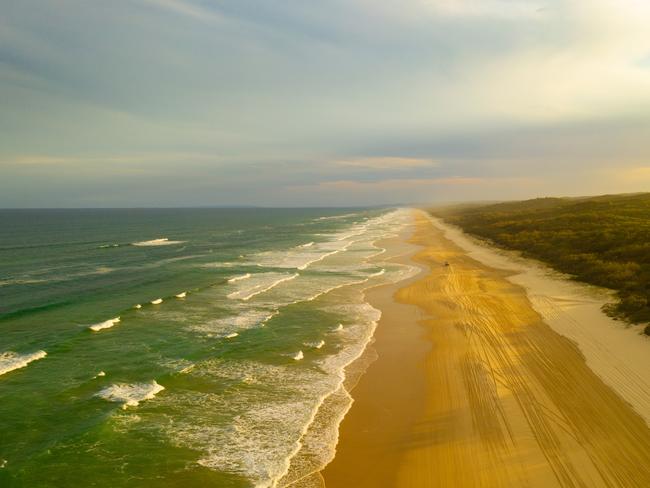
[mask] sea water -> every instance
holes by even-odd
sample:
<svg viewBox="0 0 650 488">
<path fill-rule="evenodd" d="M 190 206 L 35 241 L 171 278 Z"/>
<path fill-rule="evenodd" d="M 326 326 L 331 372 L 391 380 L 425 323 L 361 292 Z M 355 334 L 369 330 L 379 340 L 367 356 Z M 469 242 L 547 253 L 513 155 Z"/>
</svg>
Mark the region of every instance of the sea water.
<svg viewBox="0 0 650 488">
<path fill-rule="evenodd" d="M 351 403 L 344 385 L 346 366 L 361 356 L 371 338 L 381 313 L 364 301 L 364 289 L 407 278 L 414 268 L 381 261 L 381 239 L 397 234 L 410 218 L 406 210 L 240 209 L 0 210 L 0 487 L 170 487 L 175 486 L 262 487 L 285 486 L 322 468 L 334 454 L 338 424 Z"/>
</svg>

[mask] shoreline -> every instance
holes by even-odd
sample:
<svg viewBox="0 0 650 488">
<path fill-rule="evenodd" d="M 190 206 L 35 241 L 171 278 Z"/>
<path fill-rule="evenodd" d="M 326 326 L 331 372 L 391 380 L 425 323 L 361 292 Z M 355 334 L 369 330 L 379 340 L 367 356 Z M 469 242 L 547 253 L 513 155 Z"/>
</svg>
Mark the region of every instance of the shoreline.
<svg viewBox="0 0 650 488">
<path fill-rule="evenodd" d="M 407 256 L 415 252 L 415 247 L 405 242 L 413 222 L 404 222 L 396 232 L 376 239 L 372 244 L 378 251 L 366 259 L 369 264 L 399 264 L 404 267 L 405 275 L 394 281 L 364 285 L 364 281 L 340 286 L 335 289 L 362 285 L 358 292 L 366 304 L 379 314 L 379 318 L 374 320 L 374 327 L 360 354 L 343 368 L 342 381 L 338 388 L 326 396 L 316 410 L 314 416 L 301 440 L 301 446 L 289 461 L 289 469 L 272 486 L 284 487 L 321 488 L 325 486 L 321 472 L 335 457 L 340 425 L 345 418 L 354 400 L 351 393 L 372 363 L 377 359 L 377 353 L 373 346 L 379 324 L 384 314 L 378 307 L 378 302 L 371 298 L 377 289 L 390 288 L 393 292 L 403 284 L 409 282 L 424 273 L 425 269 L 408 260 Z M 313 460 L 308 459 L 310 449 L 304 449 L 305 443 L 315 445 L 315 439 L 317 443 L 322 443 L 324 439 L 329 440 L 328 446 L 323 446 L 324 450 L 331 450 L 329 461 L 318 460 L 315 467 L 312 467 Z M 382 276 L 386 270 L 383 269 L 374 276 Z"/>
<path fill-rule="evenodd" d="M 371 342 L 359 361 L 369 361 L 364 371 L 353 372 L 345 386 L 354 401 L 339 425 L 338 442 L 333 460 L 320 472 L 322 487 L 339 486 L 343 487 L 392 486 L 384 483 L 397 471 L 396 459 L 390 451 L 385 451 L 384 447 L 394 442 L 423 411 L 425 402 L 426 383 L 422 368 L 430 347 L 423 339 L 425 331 L 418 323 L 421 317 L 420 309 L 411 305 L 397 303 L 392 298 L 398 290 L 423 278 L 428 273 L 428 267 L 411 259 L 418 251 L 418 247 L 408 242 L 413 231 L 411 223 L 396 238 L 381 241 L 381 245 L 387 249 L 384 260 L 419 268 L 417 274 L 399 282 L 382 284 L 365 290 L 366 301 L 382 313 Z M 400 416 L 374 415 L 378 411 L 385 412 L 399 409 Z M 401 382 L 403 373 L 407 371 L 413 381 Z M 403 405 L 405 397 L 411 405 L 405 410 Z M 393 368 L 396 360 L 400 360 L 400 369 Z M 392 326 L 398 321 L 405 327 L 396 328 Z M 384 395 L 389 387 L 392 395 Z"/>
<path fill-rule="evenodd" d="M 508 486 L 650 486 L 650 431 L 644 419 L 593 371 L 576 343 L 562 334 L 537 311 L 527 289 L 512 279 L 513 272 L 485 265 L 444 234 L 423 212 L 415 210 L 416 231 L 409 241 L 419 247 L 410 261 L 428 270 L 398 285 L 375 288 L 367 294 L 371 304 L 382 311 L 373 346 L 379 358 L 371 364 L 352 392 L 354 402 L 339 427 L 339 439 L 334 460 L 320 472 L 327 488 L 347 487 Z"/>
</svg>

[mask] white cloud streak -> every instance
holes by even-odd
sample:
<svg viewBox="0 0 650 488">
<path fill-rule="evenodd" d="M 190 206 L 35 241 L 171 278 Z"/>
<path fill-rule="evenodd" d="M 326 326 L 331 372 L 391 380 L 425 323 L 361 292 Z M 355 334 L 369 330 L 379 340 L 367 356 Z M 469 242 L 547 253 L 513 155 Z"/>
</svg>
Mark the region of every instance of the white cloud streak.
<svg viewBox="0 0 650 488">
<path fill-rule="evenodd" d="M 519 1 L 497 0 L 425 0 L 424 3 L 433 12 L 439 15 L 458 17 L 478 17 L 500 19 L 509 19 L 513 20 L 525 18 L 537 18 L 544 12 L 543 4 L 523 0 Z"/>
<path fill-rule="evenodd" d="M 346 158 L 337 160 L 332 163 L 338 166 L 379 170 L 392 170 L 397 169 L 420 168 L 433 167 L 437 166 L 437 162 L 431 159 L 404 157 L 359 157 L 355 158 Z"/>
<path fill-rule="evenodd" d="M 218 13 L 204 8 L 186 0 L 141 0 L 146 3 L 174 13 L 180 14 L 204 22 L 220 21 L 222 18 Z"/>
</svg>

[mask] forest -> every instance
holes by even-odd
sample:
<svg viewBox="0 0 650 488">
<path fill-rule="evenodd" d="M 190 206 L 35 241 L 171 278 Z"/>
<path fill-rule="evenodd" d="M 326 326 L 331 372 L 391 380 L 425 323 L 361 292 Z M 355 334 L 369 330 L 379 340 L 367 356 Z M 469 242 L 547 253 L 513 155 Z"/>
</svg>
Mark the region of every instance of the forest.
<svg viewBox="0 0 650 488">
<path fill-rule="evenodd" d="M 541 198 L 525 201 L 490 204 L 453 206 L 431 209 L 431 213 L 475 236 L 485 239 L 502 248 L 519 251 L 525 256 L 543 261 L 557 270 L 571 275 L 574 279 L 615 290 L 617 302 L 605 306 L 605 312 L 612 316 L 635 324 L 650 322 L 650 193 L 578 198 Z M 644 330 L 650 336 L 650 324 Z"/>
</svg>

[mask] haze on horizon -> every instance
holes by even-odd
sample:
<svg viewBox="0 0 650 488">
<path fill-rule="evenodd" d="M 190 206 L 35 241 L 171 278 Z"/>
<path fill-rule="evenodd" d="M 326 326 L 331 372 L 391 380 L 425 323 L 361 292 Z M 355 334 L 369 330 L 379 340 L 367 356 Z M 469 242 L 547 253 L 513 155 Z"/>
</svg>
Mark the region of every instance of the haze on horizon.
<svg viewBox="0 0 650 488">
<path fill-rule="evenodd" d="M 0 22 L 0 207 L 64 207 L 237 205 L 364 205 L 416 201 L 479 200 L 642 191 L 650 189 L 650 3 L 645 0 L 332 0 L 321 1 L 119 0 L 108 2 L 72 0 L 3 1 Z"/>
</svg>

